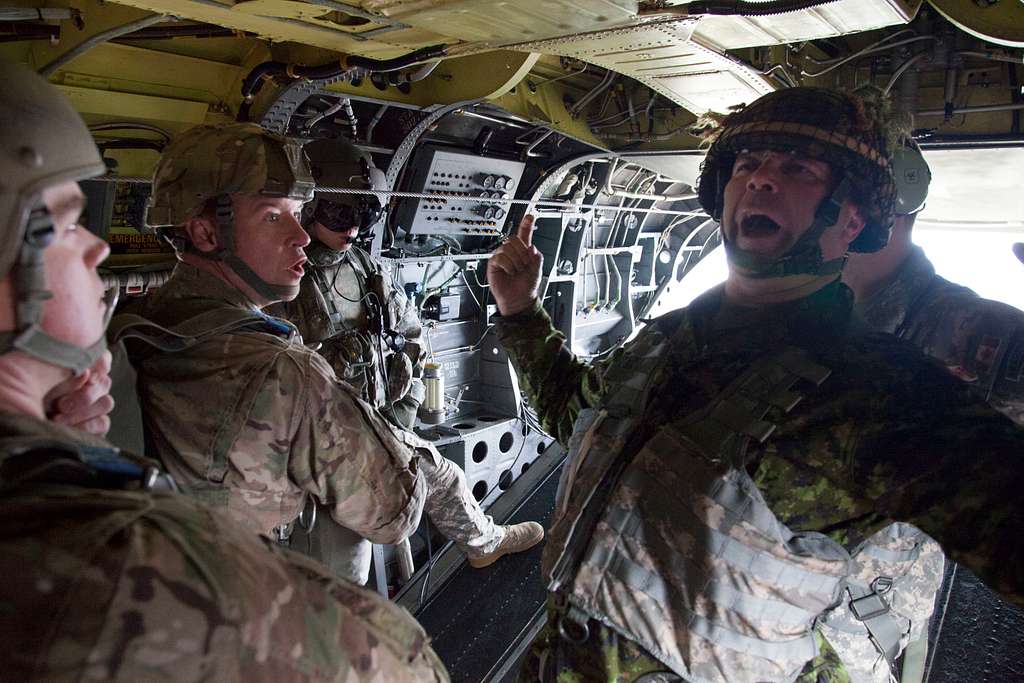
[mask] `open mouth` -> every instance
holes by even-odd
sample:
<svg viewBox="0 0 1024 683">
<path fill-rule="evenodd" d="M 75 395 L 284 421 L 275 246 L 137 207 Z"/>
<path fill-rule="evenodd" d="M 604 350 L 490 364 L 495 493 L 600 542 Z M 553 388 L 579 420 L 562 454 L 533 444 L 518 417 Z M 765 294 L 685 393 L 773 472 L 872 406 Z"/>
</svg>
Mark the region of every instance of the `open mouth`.
<svg viewBox="0 0 1024 683">
<path fill-rule="evenodd" d="M 304 265 L 307 260 L 306 258 L 302 258 L 288 269 L 295 274 L 300 278 L 304 276 Z"/>
<path fill-rule="evenodd" d="M 750 238 L 757 238 L 773 236 L 781 230 L 781 226 L 773 220 L 767 216 L 762 214 L 752 214 L 743 218 L 739 226 L 741 235 Z"/>
</svg>

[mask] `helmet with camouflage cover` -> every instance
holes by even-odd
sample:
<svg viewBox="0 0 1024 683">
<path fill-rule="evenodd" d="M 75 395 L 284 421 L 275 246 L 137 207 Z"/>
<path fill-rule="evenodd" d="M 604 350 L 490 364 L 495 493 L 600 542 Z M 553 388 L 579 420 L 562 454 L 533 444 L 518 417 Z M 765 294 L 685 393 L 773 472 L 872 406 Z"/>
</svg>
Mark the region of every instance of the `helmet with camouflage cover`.
<svg viewBox="0 0 1024 683">
<path fill-rule="evenodd" d="M 179 233 L 171 232 L 170 239 L 176 250 L 223 262 L 257 292 L 271 300 L 295 297 L 298 286 L 274 285 L 263 280 L 235 254 L 234 220 L 230 196 L 238 194 L 283 197 L 304 201 L 312 199 L 313 184 L 300 142 L 264 130 L 256 124 L 241 123 L 212 126 L 202 125 L 189 129 L 176 138 L 164 151 L 154 173 L 152 195 L 147 210 L 146 223 L 152 228 L 165 229 L 178 227 L 199 216 L 213 204 L 222 244 L 218 252 L 208 253 L 196 249 Z"/>
<path fill-rule="evenodd" d="M 16 330 L 0 333 L 0 354 L 20 350 L 44 361 L 79 373 L 93 365 L 107 347 L 102 338 L 87 349 L 69 344 L 46 334 L 41 327 L 43 302 L 50 297 L 42 254 L 53 238 L 55 229 L 50 214 L 42 200 L 42 192 L 49 187 L 102 175 L 106 168 L 86 126 L 67 100 L 43 78 L 24 66 L 0 61 L 0 77 L 7 88 L 0 109 L 0 217 L 0 275 L 13 274 L 17 305 Z"/>
<path fill-rule="evenodd" d="M 724 191 L 737 155 L 745 151 L 771 151 L 788 152 L 827 162 L 840 178 L 836 188 L 817 208 L 812 226 L 787 253 L 778 258 L 770 258 L 744 251 L 726 240 L 727 254 L 731 262 L 756 277 L 775 277 L 800 273 L 823 274 L 841 271 L 844 258 L 824 263 L 818 242 L 822 233 L 837 222 L 842 203 L 848 199 L 858 206 L 865 219 L 865 227 L 849 247 L 852 252 L 870 252 L 880 250 L 886 244 L 893 219 L 896 191 L 891 166 L 890 129 L 876 105 L 857 95 L 822 88 L 798 87 L 769 93 L 743 109 L 726 118 L 705 159 L 698 184 L 698 196 L 703 207 L 718 221 L 722 216 Z"/>
<path fill-rule="evenodd" d="M 318 186 L 373 190 L 385 190 L 386 182 L 383 173 L 375 166 L 371 156 L 348 141 L 338 139 L 330 140 L 325 139 L 308 142 L 306 149 L 310 162 L 312 174 Z M 361 236 L 365 236 L 379 219 L 384 205 L 378 195 L 368 194 L 333 194 L 327 193 L 315 199 L 311 217 L 329 230 L 336 232 L 346 232 L 356 226 Z"/>
</svg>

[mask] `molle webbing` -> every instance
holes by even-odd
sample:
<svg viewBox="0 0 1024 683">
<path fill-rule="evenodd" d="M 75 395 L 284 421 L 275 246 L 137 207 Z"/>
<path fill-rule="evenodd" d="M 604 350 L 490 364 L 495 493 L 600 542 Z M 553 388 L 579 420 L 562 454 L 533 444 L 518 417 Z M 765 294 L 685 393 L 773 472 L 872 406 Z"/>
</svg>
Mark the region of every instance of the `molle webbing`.
<svg viewBox="0 0 1024 683">
<path fill-rule="evenodd" d="M 597 619 L 645 648 L 686 680 L 726 681 L 787 680 L 817 653 L 812 627 L 817 616 L 835 603 L 849 569 L 850 555 L 831 539 L 816 533 L 795 534 L 776 518 L 743 468 L 750 439 L 764 443 L 776 428 L 766 418 L 771 410 L 789 412 L 804 398 L 795 388 L 802 382 L 817 386 L 827 379 L 829 370 L 813 362 L 805 351 L 790 347 L 757 360 L 703 409 L 661 428 L 629 463 L 614 463 L 599 489 L 613 492 L 597 505 L 590 501 L 553 576 L 552 589 L 561 589 L 573 611 Z M 643 359 L 622 377 L 617 377 L 604 414 L 577 443 L 590 442 L 587 467 L 597 466 L 620 453 L 623 436 L 633 432 L 650 394 L 650 376 Z M 578 472 L 582 461 L 572 463 Z M 588 544 L 583 553 L 577 544 Z"/>
</svg>

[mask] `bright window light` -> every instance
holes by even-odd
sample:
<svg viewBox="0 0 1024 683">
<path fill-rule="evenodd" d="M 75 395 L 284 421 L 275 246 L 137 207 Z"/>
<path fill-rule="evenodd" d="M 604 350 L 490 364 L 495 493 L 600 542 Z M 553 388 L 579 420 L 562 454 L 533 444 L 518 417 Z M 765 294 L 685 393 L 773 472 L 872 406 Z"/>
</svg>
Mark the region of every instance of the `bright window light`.
<svg viewBox="0 0 1024 683">
<path fill-rule="evenodd" d="M 937 229 L 919 222 L 912 232 L 914 242 L 920 246 L 934 265 L 938 274 L 950 281 L 967 286 L 983 297 L 1000 301 L 1024 310 L 1024 266 L 1011 251 L 1013 243 L 1024 241 L 1024 231 L 997 231 L 969 226 Z"/>
</svg>

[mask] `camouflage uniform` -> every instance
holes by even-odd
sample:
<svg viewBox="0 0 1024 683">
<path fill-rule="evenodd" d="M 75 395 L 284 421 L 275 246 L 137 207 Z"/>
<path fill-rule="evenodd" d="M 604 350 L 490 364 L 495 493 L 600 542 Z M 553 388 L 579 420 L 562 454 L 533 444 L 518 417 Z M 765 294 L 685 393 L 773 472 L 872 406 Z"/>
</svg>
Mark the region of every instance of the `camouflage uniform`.
<svg viewBox="0 0 1024 683">
<path fill-rule="evenodd" d="M 265 309 L 267 313 L 288 320 L 296 325 L 305 342 L 325 357 L 339 377 L 359 391 L 362 397 L 390 421 L 402 428 L 412 429 L 424 392 L 421 376 L 425 355 L 420 343 L 422 330 L 415 306 L 398 284 L 382 270 L 381 264 L 355 245 L 345 252 L 332 251 L 317 241 L 306 249 L 310 273 L 303 279 L 298 297 L 292 301 L 275 304 Z"/>
<path fill-rule="evenodd" d="M 160 352 L 147 345 L 132 345 L 129 350 L 138 375 L 138 390 L 150 449 L 185 489 L 256 532 L 265 534 L 296 519 L 310 495 L 338 524 L 375 543 L 393 544 L 414 533 L 424 508 L 437 525 L 453 519 L 451 537 L 472 553 L 489 552 L 501 539 L 501 533 L 472 501 L 459 501 L 458 479 L 465 490 L 464 474 L 418 436 L 387 423 L 347 385 L 339 382 L 324 358 L 291 339 L 275 334 L 273 325 L 212 335 L 183 352 Z M 198 315 L 222 310 L 226 317 L 253 306 L 239 290 L 183 262 L 156 294 L 139 303 L 138 315 L 167 328 Z M 364 582 L 369 566 L 361 564 L 347 578 Z M 445 495 L 426 495 L 433 490 L 443 490 Z"/>
<path fill-rule="evenodd" d="M 969 289 L 939 277 L 921 249 L 915 246 L 891 283 L 858 303 L 855 310 L 871 328 L 895 334 L 942 363 L 958 378 L 965 381 L 978 395 L 1018 424 L 1024 424 L 1024 312 L 1006 304 L 982 298 Z"/>
<path fill-rule="evenodd" d="M 94 472 L 75 457 L 83 448 L 94 456 L 109 448 L 105 443 L 61 426 L 24 416 L 0 414 L 0 567 L 0 629 L 6 681 L 269 681 L 445 681 L 449 679 L 420 627 L 404 611 L 364 589 L 328 577 L 315 563 L 280 549 L 183 495 L 104 487 L 94 480 Z M 40 464 L 62 464 L 59 472 Z"/>
<path fill-rule="evenodd" d="M 498 322 L 497 330 L 546 429 L 567 444 L 582 409 L 599 407 L 618 387 L 609 384 L 609 369 L 641 357 L 658 329 L 671 337 L 671 354 L 655 377 L 649 401 L 642 409 L 642 429 L 624 439 L 619 460 L 629 461 L 660 427 L 705 405 L 757 358 L 786 345 L 807 349 L 833 376 L 790 412 L 770 416 L 778 429 L 763 445 L 751 444 L 748 470 L 770 508 L 790 528 L 822 532 L 849 548 L 894 520 L 910 522 L 937 539 L 952 558 L 964 564 L 1017 603 L 1024 602 L 1024 522 L 1016 492 L 1024 483 L 1024 470 L 1016 461 L 1024 446 L 1024 435 L 1010 422 L 971 397 L 963 385 L 890 336 L 860 334 L 852 317 L 852 293 L 836 282 L 805 299 L 755 310 L 726 304 L 719 287 L 686 308 L 651 323 L 635 339 L 608 359 L 588 366 L 575 358 L 540 306 Z M 558 672 L 561 680 L 633 681 L 650 671 L 665 671 L 665 666 L 633 643 L 623 644 L 608 627 L 591 621 L 589 640 L 576 646 L 549 633 L 540 637 L 527 678 L 542 664 Z M 806 666 L 802 680 L 845 681 L 843 668 L 823 649 L 819 658 Z M 571 492 L 563 490 L 545 554 L 544 571 L 548 576 L 556 559 L 551 551 L 568 532 L 558 523 L 571 515 L 564 507 Z"/>
</svg>

